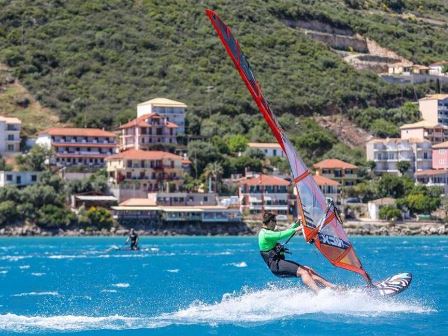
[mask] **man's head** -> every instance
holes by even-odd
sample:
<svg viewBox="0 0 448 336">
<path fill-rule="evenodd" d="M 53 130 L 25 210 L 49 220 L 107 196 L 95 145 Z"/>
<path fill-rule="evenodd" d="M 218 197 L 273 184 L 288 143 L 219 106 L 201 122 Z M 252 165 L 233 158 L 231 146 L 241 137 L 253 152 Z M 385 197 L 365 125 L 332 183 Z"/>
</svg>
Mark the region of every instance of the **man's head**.
<svg viewBox="0 0 448 336">
<path fill-rule="evenodd" d="M 268 228 L 266 229 L 274 230 L 276 225 L 276 215 L 273 213 L 269 212 L 265 212 L 263 215 L 263 227 Z"/>
<path fill-rule="evenodd" d="M 135 233 L 134 232 L 134 228 L 131 228 L 130 231 L 131 234 Z"/>
</svg>

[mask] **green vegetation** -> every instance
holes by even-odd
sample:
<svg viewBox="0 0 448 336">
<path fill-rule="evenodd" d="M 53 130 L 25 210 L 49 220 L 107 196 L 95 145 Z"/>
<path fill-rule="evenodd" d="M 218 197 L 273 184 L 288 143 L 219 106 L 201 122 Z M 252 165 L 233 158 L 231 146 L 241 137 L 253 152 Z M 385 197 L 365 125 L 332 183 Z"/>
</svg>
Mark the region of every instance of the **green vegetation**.
<svg viewBox="0 0 448 336">
<path fill-rule="evenodd" d="M 388 219 L 397 218 L 395 208 L 405 211 L 409 210 L 412 215 L 423 214 L 430 214 L 438 208 L 441 204 L 441 196 L 443 192 L 440 187 L 428 187 L 414 184 L 413 180 L 406 176 L 398 176 L 387 174 L 383 176 L 362 182 L 352 187 L 346 188 L 345 193 L 349 196 L 354 196 L 358 197 L 364 202 L 384 197 L 391 197 L 397 199 L 396 207 L 383 207 L 379 217 Z"/>
<path fill-rule="evenodd" d="M 215 1 L 190 2 L 185 0 L 121 1 L 45 1 L 3 0 L 0 15 L 0 59 L 13 69 L 14 73 L 36 98 L 47 107 L 57 111 L 62 122 L 70 122 L 80 126 L 113 127 L 135 115 L 135 104 L 157 96 L 163 96 L 183 101 L 189 106 L 189 129 L 194 135 L 200 126 L 203 136 L 212 136 L 217 123 L 231 123 L 229 134 L 243 134 L 251 139 L 252 134 L 240 133 L 242 119 L 250 119 L 255 112 L 255 107 L 238 77 L 203 12 L 205 7 L 215 8 L 232 27 L 247 54 L 273 108 L 278 114 L 289 113 L 302 116 L 371 107 L 388 109 L 398 107 L 407 99 L 414 99 L 430 89 L 426 86 L 394 86 L 386 84 L 373 73 L 355 71 L 325 46 L 309 39 L 301 32 L 288 26 L 284 20 L 318 20 L 336 27 L 346 28 L 377 40 L 380 44 L 416 61 L 426 63 L 448 58 L 445 27 L 391 16 L 389 10 L 420 11 L 424 14 L 443 17 L 447 7 L 436 2 L 398 1 L 348 1 L 332 0 L 324 1 L 302 0 L 269 1 L 251 0 L 243 2 Z M 376 12 L 358 12 L 359 8 L 380 9 Z"/>
<path fill-rule="evenodd" d="M 105 191 L 104 172 L 100 172 L 89 177 L 83 180 L 66 184 L 59 176 L 45 170 L 42 174 L 38 183 L 21 189 L 14 186 L 7 186 L 0 189 L 0 227 L 7 225 L 11 225 L 21 223 L 27 223 L 36 225 L 44 229 L 53 229 L 82 228 L 91 230 L 100 229 L 110 229 L 113 224 L 113 220 L 109 211 L 101 208 L 84 209 L 77 215 L 71 211 L 65 204 L 71 193 L 90 191 Z"/>
<path fill-rule="evenodd" d="M 401 211 L 395 206 L 391 205 L 388 205 L 381 207 L 379 211 L 379 217 L 380 219 L 391 220 L 395 220 L 400 218 L 401 216 Z"/>
</svg>

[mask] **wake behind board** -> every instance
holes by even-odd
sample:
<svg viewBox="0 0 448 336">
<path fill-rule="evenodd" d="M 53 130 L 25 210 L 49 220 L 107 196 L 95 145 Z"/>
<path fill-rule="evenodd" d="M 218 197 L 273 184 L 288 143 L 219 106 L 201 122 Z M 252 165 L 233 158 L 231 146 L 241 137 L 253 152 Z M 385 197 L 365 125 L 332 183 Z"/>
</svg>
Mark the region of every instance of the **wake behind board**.
<svg viewBox="0 0 448 336">
<path fill-rule="evenodd" d="M 378 294 L 381 296 L 393 296 L 398 294 L 408 288 L 411 283 L 412 279 L 412 273 L 400 273 L 387 278 L 381 281 L 374 283 L 371 289 L 373 292 Z"/>
</svg>

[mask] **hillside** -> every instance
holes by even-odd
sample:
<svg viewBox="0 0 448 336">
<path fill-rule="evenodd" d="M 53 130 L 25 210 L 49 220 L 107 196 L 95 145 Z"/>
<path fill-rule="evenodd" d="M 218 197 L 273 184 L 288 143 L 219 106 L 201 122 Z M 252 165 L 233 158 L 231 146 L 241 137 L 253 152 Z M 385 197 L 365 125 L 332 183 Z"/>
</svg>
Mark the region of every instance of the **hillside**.
<svg viewBox="0 0 448 336">
<path fill-rule="evenodd" d="M 331 27 L 361 34 L 415 62 L 424 63 L 448 59 L 447 26 L 445 22 L 448 7 L 443 1 L 391 0 L 330 0 L 324 1 L 298 0 L 250 0 L 240 3 L 235 1 L 139 0 L 83 1 L 7 0 L 2 2 L 0 17 L 0 60 L 9 66 L 20 81 L 41 104 L 57 113 L 61 121 L 78 125 L 110 128 L 134 116 L 137 103 L 156 97 L 166 97 L 185 102 L 189 107 L 188 120 L 191 133 L 214 133 L 211 124 L 237 116 L 243 121 L 255 112 L 250 98 L 232 67 L 203 12 L 206 7 L 214 8 L 233 29 L 250 61 L 274 110 L 279 114 L 287 113 L 297 116 L 307 116 L 343 113 L 365 128 L 378 115 L 396 124 L 395 114 L 381 112 L 399 107 L 407 100 L 419 97 L 432 90 L 428 85 L 398 87 L 386 84 L 372 72 L 355 70 L 326 46 L 307 37 L 303 32 L 288 25 L 287 21 L 318 21 Z M 248 134 L 253 141 L 266 136 L 260 128 Z M 235 125 L 223 123 L 219 126 L 225 134 L 235 131 Z M 400 115 L 400 123 L 416 119 L 413 115 Z"/>
<path fill-rule="evenodd" d="M 54 111 L 44 107 L 37 101 L 34 98 L 11 74 L 11 70 L 0 63 L 0 116 L 18 117 L 22 122 L 22 136 L 30 136 L 34 135 L 39 131 L 48 127 L 60 126 L 62 125 Z"/>
</svg>

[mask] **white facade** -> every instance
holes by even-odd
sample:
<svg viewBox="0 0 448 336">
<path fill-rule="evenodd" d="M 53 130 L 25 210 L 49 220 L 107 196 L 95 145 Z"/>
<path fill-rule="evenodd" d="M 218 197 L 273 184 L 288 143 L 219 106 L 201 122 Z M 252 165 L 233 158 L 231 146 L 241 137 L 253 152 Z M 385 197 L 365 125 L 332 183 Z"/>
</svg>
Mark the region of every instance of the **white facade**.
<svg viewBox="0 0 448 336">
<path fill-rule="evenodd" d="M 187 105 L 183 103 L 168 99 L 164 98 L 156 98 L 151 100 L 141 103 L 137 105 L 137 117 L 140 117 L 146 114 L 156 113 L 165 116 L 169 122 L 170 121 L 174 123 L 178 126 L 177 130 L 178 134 L 185 134 L 185 116 Z"/>
<path fill-rule="evenodd" d="M 409 172 L 414 173 L 421 170 L 427 170 L 432 168 L 432 145 L 430 141 L 426 140 L 400 139 L 376 139 L 369 141 L 366 145 L 367 159 L 376 162 L 375 172 L 380 173 L 387 173 L 398 174 L 399 172 L 397 165 L 399 161 L 406 161 L 410 163 L 410 167 Z"/>
<path fill-rule="evenodd" d="M 248 148 L 259 150 L 264 153 L 265 157 L 285 157 L 285 155 L 281 147 L 278 143 L 248 143 Z"/>
<path fill-rule="evenodd" d="M 25 171 L 21 172 L 13 171 L 0 171 L 0 187 L 3 187 L 9 185 L 19 186 L 17 187 L 25 186 L 37 183 L 39 179 L 41 172 L 34 172 Z"/>
<path fill-rule="evenodd" d="M 8 118 L 0 116 L 0 155 L 10 153 L 18 153 L 20 150 L 20 141 L 21 121 L 16 118 Z"/>
</svg>

